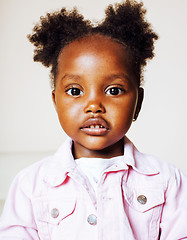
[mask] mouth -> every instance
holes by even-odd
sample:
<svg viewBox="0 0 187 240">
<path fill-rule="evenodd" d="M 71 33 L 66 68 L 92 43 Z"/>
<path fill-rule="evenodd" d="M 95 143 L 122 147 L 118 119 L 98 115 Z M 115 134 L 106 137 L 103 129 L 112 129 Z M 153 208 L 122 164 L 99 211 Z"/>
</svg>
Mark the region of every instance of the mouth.
<svg viewBox="0 0 187 240">
<path fill-rule="evenodd" d="M 85 122 L 84 123 L 81 127 L 80 129 L 85 133 L 88 135 L 99 136 L 101 136 L 106 135 L 109 130 L 109 128 L 108 124 L 104 119 L 100 118 L 91 118 L 89 119 Z"/>
</svg>

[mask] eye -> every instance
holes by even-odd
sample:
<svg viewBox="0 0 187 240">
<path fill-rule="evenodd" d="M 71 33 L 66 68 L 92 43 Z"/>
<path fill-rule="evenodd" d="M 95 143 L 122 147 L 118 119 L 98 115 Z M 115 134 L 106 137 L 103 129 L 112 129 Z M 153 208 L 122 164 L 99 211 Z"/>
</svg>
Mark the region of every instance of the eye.
<svg viewBox="0 0 187 240">
<path fill-rule="evenodd" d="M 74 87 L 71 87 L 73 88 L 69 88 L 66 92 L 67 92 L 67 94 L 74 96 L 76 96 L 83 95 L 83 91 L 78 88 Z"/>
<path fill-rule="evenodd" d="M 118 87 L 112 87 L 110 88 L 106 91 L 107 96 L 108 95 L 119 95 L 124 91 Z"/>
</svg>

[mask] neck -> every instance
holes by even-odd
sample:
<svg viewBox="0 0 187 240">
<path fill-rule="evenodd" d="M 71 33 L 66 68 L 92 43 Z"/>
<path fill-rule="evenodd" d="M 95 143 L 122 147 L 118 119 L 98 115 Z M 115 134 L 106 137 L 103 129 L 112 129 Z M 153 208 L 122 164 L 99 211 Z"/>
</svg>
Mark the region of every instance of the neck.
<svg viewBox="0 0 187 240">
<path fill-rule="evenodd" d="M 72 150 L 74 158 L 77 159 L 82 157 L 91 158 L 110 158 L 120 156 L 124 154 L 124 138 L 123 138 L 116 143 L 104 149 L 98 150 L 85 149 L 85 148 L 79 145 L 78 147 L 75 143 L 73 143 L 73 147 Z"/>
</svg>

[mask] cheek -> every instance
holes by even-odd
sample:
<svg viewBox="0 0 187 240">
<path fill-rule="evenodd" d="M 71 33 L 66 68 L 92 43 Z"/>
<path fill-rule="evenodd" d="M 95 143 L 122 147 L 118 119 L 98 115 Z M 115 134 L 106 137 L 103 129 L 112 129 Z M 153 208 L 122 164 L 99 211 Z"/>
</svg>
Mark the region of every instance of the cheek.
<svg viewBox="0 0 187 240">
<path fill-rule="evenodd" d="M 115 104 L 111 106 L 110 107 L 111 116 L 113 116 L 116 122 L 121 124 L 124 123 L 131 122 L 133 119 L 136 108 L 137 101 L 136 97 L 131 97 L 133 98 L 126 98 L 122 101 Z"/>
<path fill-rule="evenodd" d="M 73 123 L 74 124 L 76 124 L 76 121 L 79 117 L 80 110 L 80 106 L 77 104 L 69 102 L 64 101 L 59 104 L 57 104 L 56 108 L 59 120 L 62 126 L 63 127 L 64 127 Z"/>
</svg>

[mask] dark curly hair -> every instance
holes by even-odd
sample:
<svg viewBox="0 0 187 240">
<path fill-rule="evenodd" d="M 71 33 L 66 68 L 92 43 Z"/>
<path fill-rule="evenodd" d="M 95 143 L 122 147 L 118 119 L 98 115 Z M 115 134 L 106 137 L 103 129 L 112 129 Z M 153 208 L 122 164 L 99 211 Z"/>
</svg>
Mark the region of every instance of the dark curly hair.
<svg viewBox="0 0 187 240">
<path fill-rule="evenodd" d="M 76 7 L 72 11 L 68 11 L 64 8 L 57 12 L 49 13 L 44 17 L 40 17 L 40 23 L 35 26 L 32 34 L 28 35 L 28 39 L 35 45 L 34 56 L 34 61 L 40 62 L 47 67 L 51 67 L 51 73 L 52 87 L 55 88 L 55 80 L 58 68 L 58 58 L 60 53 L 65 46 L 73 41 L 84 37 L 88 35 L 100 34 L 108 37 L 125 45 L 129 50 L 133 59 L 133 68 L 137 76 L 138 87 L 142 81 L 142 71 L 147 59 L 152 59 L 154 55 L 153 51 L 154 47 L 154 41 L 158 39 L 157 34 L 152 29 L 150 24 L 145 19 L 145 15 L 146 11 L 143 7 L 143 3 L 138 3 L 133 0 L 128 0 L 121 4 L 109 5 L 105 12 L 106 15 L 104 20 L 96 26 L 93 26 L 91 22 L 87 20 L 84 20 L 83 16 L 77 12 Z"/>
</svg>

